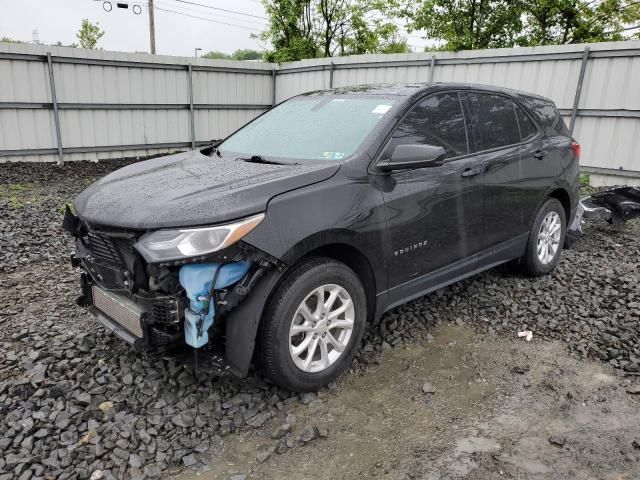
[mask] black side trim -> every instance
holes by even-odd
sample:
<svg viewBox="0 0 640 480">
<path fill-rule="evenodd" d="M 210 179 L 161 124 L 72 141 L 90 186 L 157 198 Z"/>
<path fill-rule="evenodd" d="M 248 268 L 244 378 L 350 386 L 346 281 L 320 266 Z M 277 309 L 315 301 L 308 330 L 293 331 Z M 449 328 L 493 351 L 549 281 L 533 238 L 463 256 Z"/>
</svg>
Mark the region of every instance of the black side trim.
<svg viewBox="0 0 640 480">
<path fill-rule="evenodd" d="M 378 298 L 384 295 L 388 297 L 383 310 L 384 312 L 456 282 L 521 256 L 524 254 L 529 235 L 527 232 L 490 248 L 478 254 L 468 257 L 412 280 L 377 294 Z"/>
<path fill-rule="evenodd" d="M 275 269 L 271 269 L 260 279 L 247 297 L 234 309 L 227 314 L 226 322 L 225 359 L 234 375 L 242 377 L 247 375 L 254 350 L 258 328 L 262 314 L 270 294 L 281 277 L 283 273 Z"/>
</svg>

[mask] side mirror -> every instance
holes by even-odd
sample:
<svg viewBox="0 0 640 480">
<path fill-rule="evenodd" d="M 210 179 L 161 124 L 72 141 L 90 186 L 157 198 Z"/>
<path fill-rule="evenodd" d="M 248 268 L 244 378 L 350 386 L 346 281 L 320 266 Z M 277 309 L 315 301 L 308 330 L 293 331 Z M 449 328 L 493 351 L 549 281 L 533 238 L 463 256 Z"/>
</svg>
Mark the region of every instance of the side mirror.
<svg viewBox="0 0 640 480">
<path fill-rule="evenodd" d="M 386 172 L 397 170 L 416 169 L 421 168 L 441 166 L 446 155 L 446 151 L 443 147 L 439 146 L 420 144 L 396 145 L 390 159 L 378 163 L 376 167 L 379 171 Z"/>
</svg>

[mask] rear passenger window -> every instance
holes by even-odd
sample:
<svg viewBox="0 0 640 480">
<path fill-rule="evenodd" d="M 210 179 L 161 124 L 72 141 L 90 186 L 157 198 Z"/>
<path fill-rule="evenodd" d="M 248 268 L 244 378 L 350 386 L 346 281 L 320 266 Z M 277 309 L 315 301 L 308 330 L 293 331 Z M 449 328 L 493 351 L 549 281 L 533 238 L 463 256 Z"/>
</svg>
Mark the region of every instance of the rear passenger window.
<svg viewBox="0 0 640 480">
<path fill-rule="evenodd" d="M 523 109 L 518 106 L 514 104 L 518 125 L 520 132 L 520 138 L 522 142 L 527 141 L 534 137 L 536 135 L 537 131 L 535 126 Z"/>
<path fill-rule="evenodd" d="M 424 144 L 442 146 L 445 150 L 448 157 L 454 157 L 468 153 L 467 141 L 464 118 L 460 101 L 457 93 L 443 93 L 429 96 L 414 107 L 400 123 L 393 134 L 388 150 L 390 152 L 399 144 Z"/>
<path fill-rule="evenodd" d="M 499 95 L 476 93 L 466 93 L 465 96 L 468 107 L 471 127 L 475 146 L 474 151 L 480 151 L 503 147 L 521 142 L 516 115 L 516 105 L 512 100 Z"/>
</svg>

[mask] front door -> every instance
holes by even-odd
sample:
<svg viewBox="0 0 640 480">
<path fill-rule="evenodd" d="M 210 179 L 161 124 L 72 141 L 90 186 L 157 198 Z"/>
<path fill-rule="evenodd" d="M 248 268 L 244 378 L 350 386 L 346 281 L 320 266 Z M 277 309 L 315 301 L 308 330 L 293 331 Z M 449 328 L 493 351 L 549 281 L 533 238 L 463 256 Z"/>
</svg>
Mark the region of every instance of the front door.
<svg viewBox="0 0 640 480">
<path fill-rule="evenodd" d="M 451 272 L 472 270 L 475 266 L 471 257 L 480 251 L 482 227 L 481 220 L 483 204 L 479 179 L 483 174 L 483 163 L 468 154 L 469 148 L 461 99 L 457 91 L 433 94 L 420 100 L 405 116 L 396 128 L 381 157 L 388 158 L 398 144 L 425 144 L 443 146 L 448 156 L 441 166 L 394 172 L 383 180 L 387 184 L 383 191 L 388 232 L 388 253 L 390 257 L 388 277 L 388 285 L 391 304 L 397 299 L 414 296 L 434 285 L 432 279 Z"/>
</svg>

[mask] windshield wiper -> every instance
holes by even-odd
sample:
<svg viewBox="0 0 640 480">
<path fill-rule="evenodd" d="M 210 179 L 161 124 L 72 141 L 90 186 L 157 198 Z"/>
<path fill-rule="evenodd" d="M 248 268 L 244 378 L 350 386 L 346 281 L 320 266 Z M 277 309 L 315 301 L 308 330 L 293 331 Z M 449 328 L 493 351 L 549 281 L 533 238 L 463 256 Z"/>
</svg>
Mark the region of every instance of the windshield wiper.
<svg viewBox="0 0 640 480">
<path fill-rule="evenodd" d="M 215 140 L 209 145 L 201 149 L 200 152 L 204 154 L 204 155 L 211 156 L 215 153 L 218 157 L 222 157 L 221 156 L 220 152 L 217 147 L 224 141 L 221 139 L 219 140 Z"/>
<path fill-rule="evenodd" d="M 272 164 L 275 165 L 288 165 L 289 163 L 275 161 L 273 160 L 269 160 L 264 157 L 260 155 L 251 155 L 253 156 L 247 158 L 239 157 L 235 160 L 238 160 L 250 163 Z"/>
</svg>

